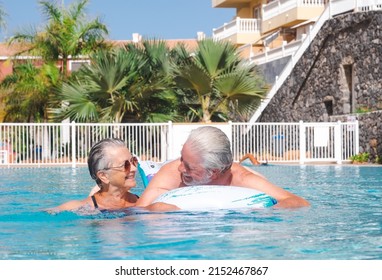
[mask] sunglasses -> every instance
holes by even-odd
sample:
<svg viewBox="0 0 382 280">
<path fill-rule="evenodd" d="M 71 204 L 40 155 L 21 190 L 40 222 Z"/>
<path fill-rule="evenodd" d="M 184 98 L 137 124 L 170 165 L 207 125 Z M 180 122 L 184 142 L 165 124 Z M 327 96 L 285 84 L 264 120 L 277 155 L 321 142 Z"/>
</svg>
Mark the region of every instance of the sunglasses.
<svg viewBox="0 0 382 280">
<path fill-rule="evenodd" d="M 104 170 L 115 169 L 121 168 L 123 167 L 125 172 L 128 173 L 130 172 L 131 166 L 132 165 L 134 165 L 136 168 L 138 165 L 138 158 L 134 156 L 128 160 L 127 160 L 122 164 L 123 165 L 117 166 L 112 167 L 104 168 Z"/>
</svg>

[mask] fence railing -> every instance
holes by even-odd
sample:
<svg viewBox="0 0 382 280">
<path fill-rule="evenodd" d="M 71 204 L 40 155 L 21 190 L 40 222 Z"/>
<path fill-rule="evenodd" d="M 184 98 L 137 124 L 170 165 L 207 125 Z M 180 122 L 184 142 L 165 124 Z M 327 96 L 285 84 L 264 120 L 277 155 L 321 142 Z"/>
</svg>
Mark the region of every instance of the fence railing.
<svg viewBox="0 0 382 280">
<path fill-rule="evenodd" d="M 131 152 L 143 160 L 164 161 L 177 157 L 180 153 L 181 146 L 176 139 L 186 139 L 190 130 L 198 126 L 194 124 L 185 129 L 185 125 L 181 125 L 170 123 L 130 124 L 104 124 L 48 123 L 30 124 L 0 123 L 0 166 L 30 166 L 65 165 L 83 165 L 87 163 L 87 155 L 92 145 L 104 138 L 115 137 L 123 139 Z M 260 161 L 277 162 L 296 162 L 300 163 L 320 161 L 341 163 L 348 160 L 353 155 L 358 154 L 359 145 L 358 122 L 350 123 L 253 123 L 230 123 L 218 124 L 231 140 L 234 160 L 239 161 L 242 156 L 248 153 L 255 155 Z"/>
<path fill-rule="evenodd" d="M 112 137 L 124 139 L 131 152 L 142 157 L 142 159 L 150 159 L 158 161 L 166 160 L 167 142 L 168 130 L 169 126 L 167 123 L 147 124 L 88 124 L 66 123 L 40 123 L 36 124 L 2 123 L 0 127 L 0 164 L 15 165 L 57 165 L 68 164 L 74 166 L 77 164 L 85 164 L 87 161 L 87 155 L 92 145 L 102 139 Z"/>
<path fill-rule="evenodd" d="M 296 51 L 297 51 L 306 35 L 304 33 L 301 39 L 288 44 L 284 41 L 281 47 L 271 49 L 267 47 L 266 46 L 265 51 L 249 57 L 248 60 L 250 63 L 254 63 L 258 65 L 264 64 L 271 61 L 278 60 L 278 59 L 293 55 Z M 242 47 L 241 50 L 245 49 L 246 48 Z M 251 48 L 252 50 L 252 46 L 250 46 Z"/>
<path fill-rule="evenodd" d="M 266 162 L 297 162 L 301 164 L 308 162 L 331 162 L 342 163 L 350 160 L 350 157 L 359 153 L 359 127 L 358 122 L 350 123 L 305 123 L 301 121 L 298 123 L 270 123 L 240 124 L 233 124 L 233 129 L 232 148 L 235 159 L 239 159 L 244 153 L 250 153 L 256 156 L 259 161 Z"/>
</svg>

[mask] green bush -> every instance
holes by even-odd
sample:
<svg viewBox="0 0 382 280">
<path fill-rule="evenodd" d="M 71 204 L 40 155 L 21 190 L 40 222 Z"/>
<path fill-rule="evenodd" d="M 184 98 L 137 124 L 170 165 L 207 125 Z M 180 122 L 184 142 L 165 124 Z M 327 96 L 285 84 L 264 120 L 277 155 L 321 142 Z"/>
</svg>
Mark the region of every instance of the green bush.
<svg viewBox="0 0 382 280">
<path fill-rule="evenodd" d="M 377 155 L 376 159 L 376 163 L 381 164 L 382 164 L 382 157 L 381 157 Z"/>
<path fill-rule="evenodd" d="M 367 162 L 368 162 L 369 158 L 369 153 L 367 152 L 363 152 L 365 153 L 360 153 L 356 155 L 350 157 L 350 160 L 353 162 L 351 163 L 356 162 L 360 163 Z"/>
</svg>

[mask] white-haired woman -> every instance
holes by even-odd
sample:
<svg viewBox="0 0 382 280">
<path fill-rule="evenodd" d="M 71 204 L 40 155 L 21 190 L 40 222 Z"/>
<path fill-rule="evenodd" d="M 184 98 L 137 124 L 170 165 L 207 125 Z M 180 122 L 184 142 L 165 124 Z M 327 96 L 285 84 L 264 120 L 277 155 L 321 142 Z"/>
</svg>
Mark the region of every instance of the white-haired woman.
<svg viewBox="0 0 382 280">
<path fill-rule="evenodd" d="M 100 190 L 82 200 L 75 200 L 69 201 L 53 209 L 53 211 L 76 210 L 83 208 L 88 209 L 97 209 L 101 211 L 106 210 L 117 210 L 135 206 L 138 196 L 129 191 L 136 186 L 136 182 L 135 178 L 138 162 L 137 158 L 130 153 L 125 144 L 121 139 L 111 138 L 107 138 L 97 142 L 91 149 L 88 158 L 88 166 L 90 175 L 96 182 Z"/>
</svg>

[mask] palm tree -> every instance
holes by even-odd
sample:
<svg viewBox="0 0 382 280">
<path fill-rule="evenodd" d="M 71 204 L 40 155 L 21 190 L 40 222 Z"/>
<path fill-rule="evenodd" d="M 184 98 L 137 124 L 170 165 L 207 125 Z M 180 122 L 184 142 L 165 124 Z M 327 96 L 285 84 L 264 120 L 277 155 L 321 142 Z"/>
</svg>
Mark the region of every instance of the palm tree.
<svg viewBox="0 0 382 280">
<path fill-rule="evenodd" d="M 17 42 L 30 43 L 30 48 L 23 52 L 34 52 L 36 55 L 41 56 L 44 61 L 60 61 L 62 65 L 61 69 L 64 76 L 68 76 L 67 69 L 67 64 L 69 57 L 75 57 L 89 53 L 100 47 L 105 47 L 104 36 L 108 34 L 107 27 L 97 18 L 92 21 L 87 21 L 84 10 L 89 0 L 83 0 L 72 4 L 67 9 L 57 4 L 53 4 L 47 1 L 40 1 L 44 15 L 47 17 L 48 22 L 44 30 L 40 32 L 33 30 L 27 33 L 17 33 L 11 38 L 10 43 Z"/>
<path fill-rule="evenodd" d="M 4 90 L 2 96 L 8 103 L 7 107 L 8 113 L 6 113 L 8 118 L 15 118 L 20 121 L 35 119 L 42 117 L 47 118 L 47 113 L 48 103 L 52 103 L 51 94 L 53 86 L 58 87 L 63 80 L 68 78 L 67 63 L 69 58 L 74 59 L 80 55 L 87 54 L 101 46 L 105 46 L 103 35 L 107 33 L 107 28 L 98 19 L 88 22 L 85 17 L 84 9 L 89 0 L 83 0 L 77 3 L 74 3 L 67 9 L 61 6 L 55 5 L 45 1 L 40 1 L 44 14 L 47 16 L 48 22 L 44 30 L 40 32 L 33 30 L 27 33 L 16 33 L 10 40 L 10 44 L 15 43 L 22 43 L 23 47 L 21 52 L 16 54 L 17 55 L 24 53 L 41 57 L 41 59 L 27 62 L 26 66 L 18 66 L 14 75 L 8 79 L 10 83 L 4 85 Z M 57 64 L 61 64 L 58 80 L 55 79 L 50 82 L 39 82 L 50 80 L 56 71 Z M 21 106 L 30 108 L 33 112 L 25 111 L 26 115 L 17 110 Z M 42 65 L 40 70 L 32 66 L 34 65 Z M 21 102 L 15 104 L 15 102 L 19 97 Z M 33 100 L 39 100 L 31 106 Z M 16 87 L 16 82 L 21 84 Z M 27 119 L 21 120 L 22 116 Z M 36 115 L 37 110 L 40 113 Z"/>
<path fill-rule="evenodd" d="M 6 23 L 5 18 L 7 15 L 5 11 L 1 5 L 0 6 L 0 31 L 4 30 L 6 27 Z M 0 121 L 3 120 L 4 116 L 4 106 L 3 102 L 0 102 Z M 2 101 L 2 94 L 0 91 L 0 101 Z"/>
<path fill-rule="evenodd" d="M 124 47 L 117 48 L 111 51 L 100 51 L 90 56 L 92 62 L 90 66 L 85 66 L 75 73 L 72 80 L 63 84 L 62 89 L 57 89 L 57 97 L 67 106 L 52 110 L 57 119 L 68 118 L 72 120 L 83 122 L 114 122 L 118 123 L 125 122 L 161 122 L 174 119 L 176 97 L 171 87 L 172 83 L 171 77 L 167 72 L 169 71 L 168 50 L 163 41 L 153 40 L 143 42 L 142 45 L 128 44 Z"/>
<path fill-rule="evenodd" d="M 82 122 L 93 122 L 97 121 L 104 122 L 121 122 L 126 110 L 133 110 L 136 106 L 135 96 L 133 94 L 126 96 L 128 93 L 125 89 L 129 83 L 133 83 L 137 78 L 137 68 L 142 67 L 143 61 L 134 60 L 131 54 L 127 53 L 122 47 L 113 51 L 101 50 L 90 56 L 92 64 L 83 66 L 75 73 L 70 81 L 63 83 L 62 87 L 57 89 L 57 98 L 66 105 L 62 108 L 52 110 L 58 118 L 69 118 L 72 120 Z"/>
<path fill-rule="evenodd" d="M 242 114 L 253 111 L 259 105 L 260 101 L 266 93 L 265 84 L 258 72 L 256 66 L 248 64 L 240 58 L 235 46 L 226 41 L 217 41 L 210 39 L 206 39 L 198 42 L 198 46 L 195 52 L 191 55 L 180 44 L 176 49 L 178 59 L 175 60 L 174 71 L 174 78 L 178 88 L 182 89 L 182 94 L 183 104 L 187 106 L 189 111 L 189 119 L 195 119 L 205 122 L 211 122 L 212 119 L 221 119 L 226 120 L 232 107 L 236 108 Z"/>
<path fill-rule="evenodd" d="M 139 89 L 140 93 L 139 105 L 139 109 L 136 113 L 139 121 L 154 122 L 161 122 L 178 119 L 177 110 L 177 96 L 173 86 L 173 81 L 171 73 L 171 51 L 164 40 L 156 39 L 143 40 L 140 44 L 129 43 L 126 47 L 128 52 L 133 53 L 138 57 L 146 61 L 144 65 L 139 70 L 139 75 L 142 81 L 141 86 Z"/>
<path fill-rule="evenodd" d="M 51 98 L 49 89 L 56 85 L 59 81 L 59 72 L 57 68 L 54 64 L 45 64 L 41 67 L 37 68 L 30 62 L 15 65 L 13 74 L 9 75 L 2 81 L 1 86 L 2 91 L 1 98 L 5 106 L 6 113 L 3 121 L 14 122 L 41 122 L 47 118 L 47 110 L 48 102 Z"/>
</svg>

